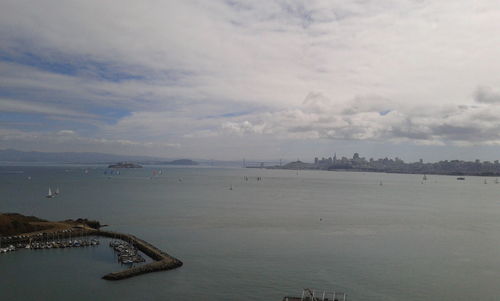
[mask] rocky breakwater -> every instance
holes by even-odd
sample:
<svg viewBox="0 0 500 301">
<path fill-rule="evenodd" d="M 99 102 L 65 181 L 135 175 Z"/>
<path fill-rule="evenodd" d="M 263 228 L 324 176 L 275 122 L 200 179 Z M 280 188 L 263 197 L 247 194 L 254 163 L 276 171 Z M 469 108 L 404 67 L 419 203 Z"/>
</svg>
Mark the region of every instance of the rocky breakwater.
<svg viewBox="0 0 500 301">
<path fill-rule="evenodd" d="M 132 277 L 143 274 L 159 271 L 169 270 L 177 268 L 183 265 L 181 261 L 170 255 L 160 250 L 147 242 L 132 235 L 108 231 L 97 230 L 94 234 L 115 239 L 120 239 L 134 245 L 139 250 L 154 260 L 154 262 L 133 267 L 129 269 L 117 272 L 113 272 L 105 275 L 101 278 L 108 280 L 119 280 Z"/>
</svg>

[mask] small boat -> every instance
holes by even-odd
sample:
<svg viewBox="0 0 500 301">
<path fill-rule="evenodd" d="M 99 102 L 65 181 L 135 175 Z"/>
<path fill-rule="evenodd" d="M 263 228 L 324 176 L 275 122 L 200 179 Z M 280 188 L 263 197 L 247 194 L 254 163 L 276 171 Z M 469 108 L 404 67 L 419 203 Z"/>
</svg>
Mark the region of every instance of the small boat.
<svg viewBox="0 0 500 301">
<path fill-rule="evenodd" d="M 457 177 L 457 180 L 465 180 L 465 177 Z"/>
<path fill-rule="evenodd" d="M 49 186 L 48 193 L 46 196 L 46 198 L 53 198 L 55 196 L 52 192 L 50 187 Z"/>
<path fill-rule="evenodd" d="M 379 183 L 379 186 L 383 186 L 383 182 L 381 180 Z"/>
<path fill-rule="evenodd" d="M 231 183 L 229 190 L 233 190 L 232 184 Z"/>
</svg>

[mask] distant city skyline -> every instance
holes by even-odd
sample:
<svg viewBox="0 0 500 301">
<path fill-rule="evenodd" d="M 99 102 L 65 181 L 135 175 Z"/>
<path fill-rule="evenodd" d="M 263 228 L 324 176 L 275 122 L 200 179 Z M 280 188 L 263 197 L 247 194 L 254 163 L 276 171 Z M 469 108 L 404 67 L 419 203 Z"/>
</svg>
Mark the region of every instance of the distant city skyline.
<svg viewBox="0 0 500 301">
<path fill-rule="evenodd" d="M 334 154 L 345 156 L 357 152 L 366 157 L 399 157 L 406 161 L 473 160 L 497 160 L 500 156 L 500 61 L 496 59 L 500 36 L 496 27 L 500 16 L 500 3 L 493 1 L 395 1 L 386 3 L 337 1 L 150 1 L 9 1 L 0 2 L 0 149 L 53 152 L 91 152 L 176 158 L 180 157 L 225 160 L 309 159 Z"/>
</svg>

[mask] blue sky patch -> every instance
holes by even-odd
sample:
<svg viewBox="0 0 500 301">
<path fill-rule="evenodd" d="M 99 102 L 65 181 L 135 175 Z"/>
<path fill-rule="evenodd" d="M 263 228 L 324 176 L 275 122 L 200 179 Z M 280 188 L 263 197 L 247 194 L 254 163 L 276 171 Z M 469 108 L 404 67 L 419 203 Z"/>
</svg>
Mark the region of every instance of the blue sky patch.
<svg viewBox="0 0 500 301">
<path fill-rule="evenodd" d="M 74 57 L 61 54 L 44 55 L 39 55 L 29 51 L 17 51 L 14 53 L 0 50 L 0 61 L 8 62 L 31 67 L 44 71 L 59 74 L 73 76 L 85 76 L 94 77 L 101 80 L 116 82 L 120 82 L 130 80 L 144 80 L 146 77 L 140 74 L 124 71 L 115 64 L 108 62 L 103 62 L 81 57 Z"/>
<path fill-rule="evenodd" d="M 392 111 L 389 109 L 387 110 L 381 111 L 379 112 L 380 116 L 384 116 L 390 113 Z"/>
</svg>

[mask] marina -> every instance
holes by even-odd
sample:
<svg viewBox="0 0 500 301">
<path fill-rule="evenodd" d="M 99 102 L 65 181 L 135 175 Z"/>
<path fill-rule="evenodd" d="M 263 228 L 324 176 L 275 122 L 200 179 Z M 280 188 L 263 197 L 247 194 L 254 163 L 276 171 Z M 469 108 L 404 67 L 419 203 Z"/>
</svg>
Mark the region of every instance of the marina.
<svg viewBox="0 0 500 301">
<path fill-rule="evenodd" d="M 145 262 L 145 260 L 139 253 L 137 248 L 131 244 L 123 241 L 114 240 L 109 243 L 109 245 L 115 252 L 117 256 L 119 262 L 123 264 L 131 264 L 136 263 Z"/>
<path fill-rule="evenodd" d="M 147 242 L 129 234 L 91 229 L 79 227 L 57 231 L 33 233 L 3 237 L 0 237 L 0 247 L 7 244 L 7 247 L 0 248 L 0 254 L 22 250 L 35 250 L 65 248 L 76 248 L 94 246 L 98 246 L 101 242 L 94 237 L 101 236 L 113 238 L 109 245 L 115 252 L 119 263 L 131 266 L 127 269 L 122 271 L 106 274 L 102 278 L 108 280 L 119 280 L 147 273 L 173 269 L 180 267 L 183 263 L 179 260 L 160 250 Z M 145 258 L 138 252 L 140 251 L 151 258 L 153 262 L 147 263 Z M 135 266 L 132 264 L 141 264 Z"/>
<path fill-rule="evenodd" d="M 10 251 L 15 251 L 24 249 L 33 250 L 60 248 L 70 248 L 81 247 L 96 246 L 100 243 L 98 239 L 94 238 L 89 238 L 92 232 L 79 230 L 74 231 L 74 229 L 66 229 L 61 231 L 42 232 L 31 234 L 27 234 L 4 237 L 0 237 L 0 246 L 8 243 L 10 247 Z M 76 237 L 83 237 L 80 239 L 76 239 Z M 3 249 L 0 248 L 1 253 Z"/>
<path fill-rule="evenodd" d="M 119 239 L 127 243 L 123 244 L 116 244 L 117 246 L 121 245 L 121 248 L 116 248 L 122 250 L 122 259 L 128 263 L 134 262 L 134 260 L 142 260 L 137 256 L 133 256 L 131 251 L 124 251 L 131 249 L 130 245 L 142 252 L 155 261 L 153 262 L 144 264 L 132 267 L 132 268 L 117 272 L 113 272 L 105 275 L 101 278 L 108 280 L 119 280 L 136 276 L 147 273 L 169 270 L 177 268 L 183 265 L 182 261 L 164 252 L 147 242 L 132 235 L 108 231 L 96 231 L 96 235 L 118 239 Z M 138 254 L 136 250 L 134 254 Z"/>
</svg>

